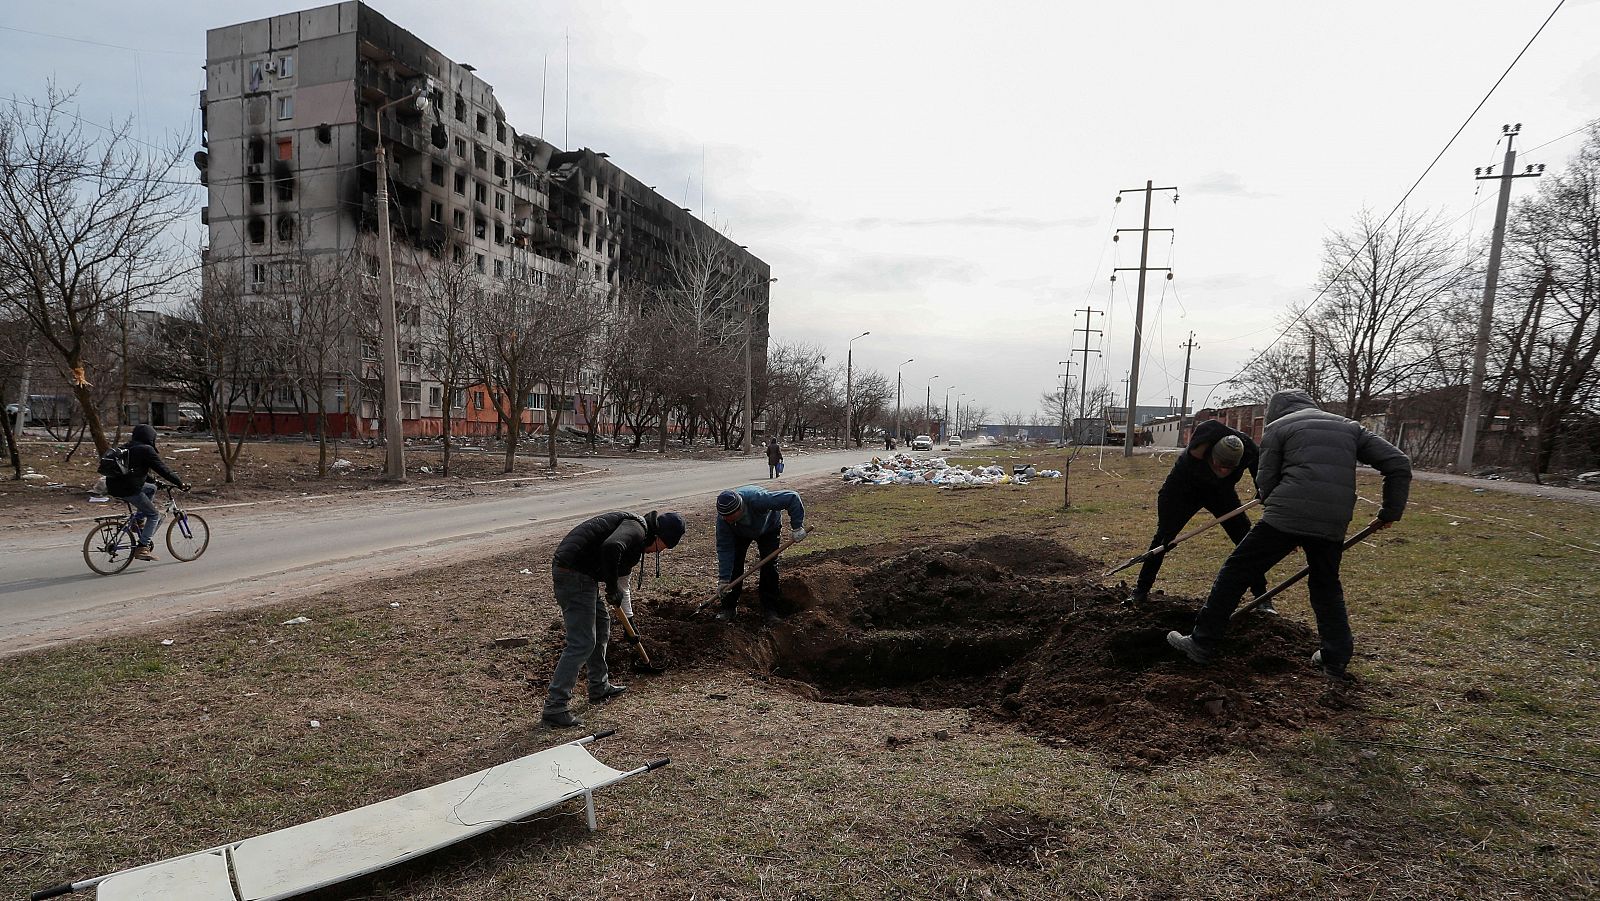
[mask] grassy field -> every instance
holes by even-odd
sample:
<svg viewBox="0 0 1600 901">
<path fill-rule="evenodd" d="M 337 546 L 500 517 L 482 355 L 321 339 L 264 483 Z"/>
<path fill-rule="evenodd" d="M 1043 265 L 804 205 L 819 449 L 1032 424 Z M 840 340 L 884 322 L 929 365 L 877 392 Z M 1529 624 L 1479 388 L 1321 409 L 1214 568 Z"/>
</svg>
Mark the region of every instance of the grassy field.
<svg viewBox="0 0 1600 901">
<path fill-rule="evenodd" d="M 599 833 L 587 834 L 576 807 L 316 896 L 389 899 L 658 898 L 851 898 L 1594 897 L 1600 890 L 1600 624 L 1600 509 L 1416 482 L 1405 522 L 1348 552 L 1344 569 L 1362 682 L 1358 730 L 1303 734 L 1290 741 L 1167 766 L 1136 766 L 1082 747 L 1035 740 L 975 712 L 823 704 L 766 678 L 758 667 L 703 664 L 633 681 L 628 695 L 584 717 L 592 728 L 618 728 L 595 752 L 619 768 L 669 754 L 674 764 L 601 793 Z M 511 555 L 380 577 L 288 607 L 213 617 L 149 634 L 0 660 L 1 897 L 259 833 L 444 780 L 565 740 L 538 726 L 552 621 L 547 543 Z M 1110 565 L 1141 550 L 1154 526 L 1154 493 L 1171 460 L 1081 455 L 1069 470 L 1073 507 L 1062 510 L 1061 482 L 961 491 L 823 486 L 805 492 L 815 533 L 803 552 L 886 543 L 908 546 L 999 533 L 1041 534 Z M 695 529 L 635 601 L 706 591 L 712 580 L 708 506 L 690 511 Z M 1186 597 L 1202 596 L 1228 547 L 1218 529 L 1175 551 L 1157 588 Z M 1310 623 L 1302 588 L 1279 599 L 1285 616 Z M 493 637 L 533 635 L 528 647 L 493 649 Z M 1362 480 L 1362 498 L 1378 497 L 1377 480 Z M 1011 464 L 1004 451 L 969 458 Z M 1060 466 L 1055 455 L 1025 461 Z M 1358 523 L 1377 509 L 1361 502 Z"/>
</svg>

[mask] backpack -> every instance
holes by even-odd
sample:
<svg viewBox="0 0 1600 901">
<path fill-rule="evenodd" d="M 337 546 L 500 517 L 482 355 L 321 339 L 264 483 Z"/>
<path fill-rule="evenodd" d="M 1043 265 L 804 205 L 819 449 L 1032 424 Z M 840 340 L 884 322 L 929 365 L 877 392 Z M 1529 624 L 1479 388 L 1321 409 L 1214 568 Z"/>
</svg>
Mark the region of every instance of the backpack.
<svg viewBox="0 0 1600 901">
<path fill-rule="evenodd" d="M 130 466 L 129 461 L 129 450 L 125 447 L 111 447 L 99 460 L 97 472 L 101 475 L 109 478 L 128 474 Z"/>
</svg>

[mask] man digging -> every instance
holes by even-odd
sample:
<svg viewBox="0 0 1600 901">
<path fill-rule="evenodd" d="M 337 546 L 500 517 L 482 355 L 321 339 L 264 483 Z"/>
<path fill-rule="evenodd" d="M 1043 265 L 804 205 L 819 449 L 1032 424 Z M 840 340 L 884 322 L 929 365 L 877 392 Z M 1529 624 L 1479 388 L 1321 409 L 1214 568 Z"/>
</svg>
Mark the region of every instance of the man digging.
<svg viewBox="0 0 1600 901">
<path fill-rule="evenodd" d="M 1153 551 L 1170 543 L 1202 507 L 1217 518 L 1230 513 L 1242 505 L 1235 488 L 1246 470 L 1258 480 L 1258 449 L 1250 437 L 1215 420 L 1208 420 L 1197 427 L 1185 451 L 1180 454 L 1159 492 L 1157 501 L 1158 525 L 1149 547 Z M 1150 554 L 1145 559 L 1128 603 L 1135 605 L 1146 602 L 1166 554 Z M 1250 531 L 1250 521 L 1244 513 L 1223 521 L 1223 528 L 1236 547 Z M 1250 589 L 1257 598 L 1266 592 L 1264 572 L 1251 582 Z M 1256 608 L 1263 613 L 1276 614 L 1276 610 L 1269 599 Z"/>
<path fill-rule="evenodd" d="M 1403 452 L 1353 421 L 1318 409 L 1304 391 L 1284 391 L 1274 394 L 1267 407 L 1257 483 L 1264 511 L 1260 519 L 1225 561 L 1189 635 L 1169 631 L 1168 642 L 1195 663 L 1209 663 L 1215 656 L 1244 590 L 1297 547 L 1303 548 L 1309 570 L 1308 589 L 1322 647 L 1312 655 L 1312 664 L 1334 679 L 1344 679 L 1354 647 L 1339 573 L 1345 533 L 1356 505 L 1355 467 L 1362 462 L 1383 473 L 1383 501 L 1374 527 L 1382 530 L 1402 518 L 1411 479 L 1410 461 Z"/>
<path fill-rule="evenodd" d="M 642 517 L 628 512 L 610 512 L 592 518 L 574 527 L 558 546 L 552 560 L 554 594 L 562 613 L 566 645 L 556 665 L 542 715 L 543 724 L 553 728 L 571 728 L 583 725 L 568 709 L 581 669 L 587 666 L 590 704 L 604 703 L 625 691 L 625 686 L 610 682 L 606 656 L 611 619 L 606 600 L 632 617 L 631 592 L 626 586 L 627 575 L 644 555 L 676 547 L 686 530 L 680 514 L 651 512 Z M 599 591 L 603 582 L 605 595 Z"/>
<path fill-rule="evenodd" d="M 771 626 L 781 621 L 777 607 L 779 596 L 779 578 L 775 553 L 779 547 L 783 510 L 788 512 L 792 541 L 797 543 L 805 538 L 803 502 L 797 492 L 786 490 L 770 492 L 755 485 L 747 485 L 736 489 L 723 491 L 717 498 L 716 546 L 718 562 L 717 594 L 721 605 L 714 618 L 722 622 L 733 622 L 743 583 L 730 589 L 730 584 L 744 572 L 745 558 L 752 541 L 757 545 L 758 558 L 774 557 L 760 568 L 758 589 L 761 615 L 765 624 Z"/>
</svg>

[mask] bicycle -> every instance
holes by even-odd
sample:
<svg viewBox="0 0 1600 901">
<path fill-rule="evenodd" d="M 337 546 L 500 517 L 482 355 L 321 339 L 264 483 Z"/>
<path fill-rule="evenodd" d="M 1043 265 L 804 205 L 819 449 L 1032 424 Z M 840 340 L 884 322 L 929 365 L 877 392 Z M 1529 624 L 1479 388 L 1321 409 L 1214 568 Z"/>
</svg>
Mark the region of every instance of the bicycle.
<svg viewBox="0 0 1600 901">
<path fill-rule="evenodd" d="M 139 547 L 143 516 L 126 500 L 127 515 L 99 517 L 83 543 L 83 556 L 88 566 L 98 574 L 111 575 L 126 569 L 134 558 L 134 551 Z M 165 513 L 169 520 L 165 540 L 167 549 L 174 559 L 189 563 L 201 556 L 209 545 L 210 532 L 208 524 L 199 514 L 185 512 L 174 499 L 174 486 L 157 483 L 157 490 L 166 493 Z"/>
</svg>

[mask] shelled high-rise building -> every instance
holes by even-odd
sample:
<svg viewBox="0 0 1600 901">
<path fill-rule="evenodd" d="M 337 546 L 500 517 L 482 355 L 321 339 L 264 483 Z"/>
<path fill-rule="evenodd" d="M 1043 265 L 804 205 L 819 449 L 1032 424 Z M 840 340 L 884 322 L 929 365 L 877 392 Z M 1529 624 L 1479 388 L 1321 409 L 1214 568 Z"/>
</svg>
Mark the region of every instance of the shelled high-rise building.
<svg viewBox="0 0 1600 901">
<path fill-rule="evenodd" d="M 490 286 L 511 277 L 569 276 L 589 284 L 598 304 L 632 288 L 665 287 L 674 255 L 706 254 L 738 272 L 754 316 L 752 341 L 755 372 L 765 371 L 770 270 L 767 264 L 621 169 L 600 151 L 559 149 L 541 137 L 518 132 L 475 67 L 453 61 L 363 3 L 353 0 L 207 31 L 207 85 L 200 98 L 204 152 L 196 156 L 209 197 L 201 218 L 208 227 L 207 277 L 229 276 L 248 294 L 268 297 L 288 289 L 295 267 L 310 259 L 331 257 L 375 271 L 378 108 L 417 93 L 427 94 L 427 110 L 406 101 L 387 107 L 381 119 L 388 164 L 396 281 L 415 287 L 426 267 L 444 264 L 468 266 Z M 446 412 L 471 431 L 473 417 L 458 398 L 445 398 L 423 363 L 426 319 L 402 304 L 399 331 L 403 417 L 407 434 L 434 433 Z M 344 385 L 334 373 L 324 387 L 342 430 L 367 431 L 377 416 L 376 393 L 360 384 L 376 377 L 376 343 L 367 339 L 346 348 L 359 384 Z M 539 399 L 581 391 L 582 385 L 546 386 Z M 526 423 L 537 429 L 543 412 L 534 409 Z"/>
</svg>

